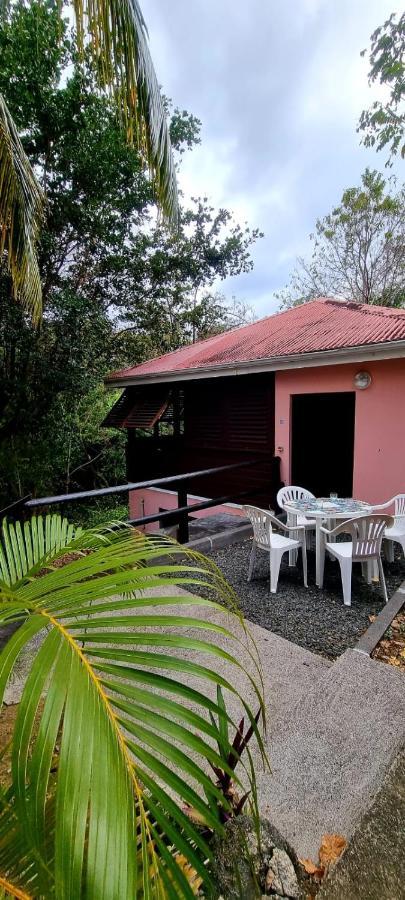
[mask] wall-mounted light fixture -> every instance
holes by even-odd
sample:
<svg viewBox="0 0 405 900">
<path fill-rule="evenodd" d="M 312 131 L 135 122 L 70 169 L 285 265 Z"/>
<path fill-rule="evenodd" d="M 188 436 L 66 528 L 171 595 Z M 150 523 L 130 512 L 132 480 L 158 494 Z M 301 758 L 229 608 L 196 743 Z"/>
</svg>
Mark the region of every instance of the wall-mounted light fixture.
<svg viewBox="0 0 405 900">
<path fill-rule="evenodd" d="M 365 371 L 360 371 L 355 375 L 354 380 L 354 385 L 357 389 L 362 390 L 367 388 L 371 385 L 372 378 L 369 372 Z"/>
</svg>

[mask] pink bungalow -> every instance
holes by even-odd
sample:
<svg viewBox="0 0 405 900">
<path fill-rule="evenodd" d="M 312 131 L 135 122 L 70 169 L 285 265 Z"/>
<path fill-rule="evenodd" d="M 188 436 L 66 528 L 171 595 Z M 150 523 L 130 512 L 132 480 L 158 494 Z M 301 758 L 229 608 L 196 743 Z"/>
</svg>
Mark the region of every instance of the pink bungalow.
<svg viewBox="0 0 405 900">
<path fill-rule="evenodd" d="M 106 382 L 109 388 L 121 388 L 125 391 L 103 424 L 128 429 L 128 477 L 133 482 L 255 458 L 257 465 L 216 480 L 202 481 L 189 486 L 189 502 L 196 498 L 224 495 L 242 489 L 252 490 L 252 499 L 259 505 L 273 505 L 279 482 L 303 485 L 319 497 L 333 492 L 378 504 L 405 490 L 405 310 L 321 298 L 153 359 L 135 367 L 111 374 Z M 178 506 L 175 492 L 154 489 L 134 494 L 130 501 L 132 517 L 151 514 Z M 237 505 L 226 508 L 238 514 Z"/>
</svg>

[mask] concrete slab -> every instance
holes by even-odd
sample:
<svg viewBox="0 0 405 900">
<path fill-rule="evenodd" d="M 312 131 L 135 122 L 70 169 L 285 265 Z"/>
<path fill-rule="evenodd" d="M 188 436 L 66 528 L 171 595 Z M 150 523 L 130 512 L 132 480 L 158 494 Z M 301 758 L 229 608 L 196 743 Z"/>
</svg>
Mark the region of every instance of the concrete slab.
<svg viewBox="0 0 405 900">
<path fill-rule="evenodd" d="M 405 681 L 402 674 L 394 669 L 355 651 L 347 651 L 319 680 L 314 690 L 300 700 L 291 714 L 278 722 L 271 746 L 272 778 L 270 782 L 258 782 L 262 802 L 267 803 L 273 822 L 293 845 L 300 856 L 316 858 L 322 834 L 326 832 L 338 832 L 348 838 L 352 835 L 361 814 L 367 809 L 393 758 L 403 744 L 405 736 Z"/>
<path fill-rule="evenodd" d="M 400 900 L 405 897 L 405 752 L 399 754 L 367 812 L 360 821 L 352 840 L 318 895 L 318 900 L 374 900 Z"/>
</svg>

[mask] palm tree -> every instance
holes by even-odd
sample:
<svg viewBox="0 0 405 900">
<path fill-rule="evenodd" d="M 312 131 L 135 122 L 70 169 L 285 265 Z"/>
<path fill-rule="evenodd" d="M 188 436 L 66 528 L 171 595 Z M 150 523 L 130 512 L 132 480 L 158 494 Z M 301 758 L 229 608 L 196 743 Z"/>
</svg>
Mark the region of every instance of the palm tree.
<svg viewBox="0 0 405 900">
<path fill-rule="evenodd" d="M 35 653 L 31 650 L 29 669 L 15 723 L 12 743 L 10 783 L 0 788 L 0 890 L 15 897 L 108 900 L 127 898 L 192 898 L 202 881 L 209 888 L 207 829 L 220 833 L 228 799 L 208 776 L 204 761 L 234 778 L 234 755 L 227 737 L 229 716 L 221 700 L 209 698 L 208 684 L 237 693 L 223 673 L 224 660 L 242 670 L 240 642 L 226 629 L 207 618 L 180 614 L 187 606 L 219 609 L 214 601 L 182 592 L 177 587 L 204 584 L 232 604 L 232 593 L 215 566 L 165 538 L 148 537 L 125 525 L 84 532 L 57 515 L 14 525 L 4 523 L 0 543 L 0 623 L 19 623 L 19 627 L 0 654 L 0 699 L 22 652 L 34 637 L 43 636 Z M 251 731 L 260 738 L 250 706 L 241 700 Z M 262 695 L 248 675 L 260 707 Z M 240 746 L 244 729 L 240 724 L 235 746 Z M 189 636 L 190 627 L 203 638 Z"/>
<path fill-rule="evenodd" d="M 142 153 L 149 166 L 157 199 L 167 219 L 176 225 L 178 216 L 177 186 L 165 109 L 148 46 L 147 31 L 138 0 L 96 0 L 85 5 L 79 0 L 73 0 L 79 53 L 90 52 L 101 89 L 110 91 L 114 99 L 118 115 L 128 141 Z M 0 94 L 0 261 L 3 256 L 11 279 L 14 295 L 20 299 L 35 321 L 39 320 L 41 312 L 41 287 L 35 248 L 45 212 L 46 199 L 20 142 L 15 125 L 4 100 Z M 61 16 L 64 8 L 61 2 L 58 6 Z"/>
</svg>

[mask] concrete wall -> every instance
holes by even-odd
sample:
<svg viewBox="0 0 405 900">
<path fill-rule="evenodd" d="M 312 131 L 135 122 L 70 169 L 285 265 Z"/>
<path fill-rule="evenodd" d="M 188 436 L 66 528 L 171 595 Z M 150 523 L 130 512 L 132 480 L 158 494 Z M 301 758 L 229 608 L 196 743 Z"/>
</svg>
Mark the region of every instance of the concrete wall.
<svg viewBox="0 0 405 900">
<path fill-rule="evenodd" d="M 169 510 L 177 508 L 177 492 L 156 488 L 151 488 L 143 490 L 129 492 L 129 508 L 130 518 L 136 518 L 155 514 L 161 509 Z M 230 503 L 203 510 L 197 511 L 193 514 L 196 518 L 221 513 L 233 514 L 236 516 L 243 516 L 243 512 L 240 505 Z M 188 495 L 188 505 L 196 504 L 210 498 L 199 497 L 195 495 Z M 156 531 L 159 527 L 159 522 L 154 523 L 149 523 L 146 527 L 148 531 Z"/>
<path fill-rule="evenodd" d="M 275 451 L 281 458 L 281 479 L 290 483 L 291 459 L 291 396 L 297 394 L 354 391 L 354 376 L 360 371 L 368 371 L 372 377 L 372 384 L 366 390 L 356 390 L 353 493 L 355 497 L 374 503 L 383 502 L 398 492 L 405 492 L 405 360 L 389 360 L 366 363 L 291 370 L 277 373 L 275 385 Z M 308 434 L 308 442 L 315 437 Z"/>
</svg>

